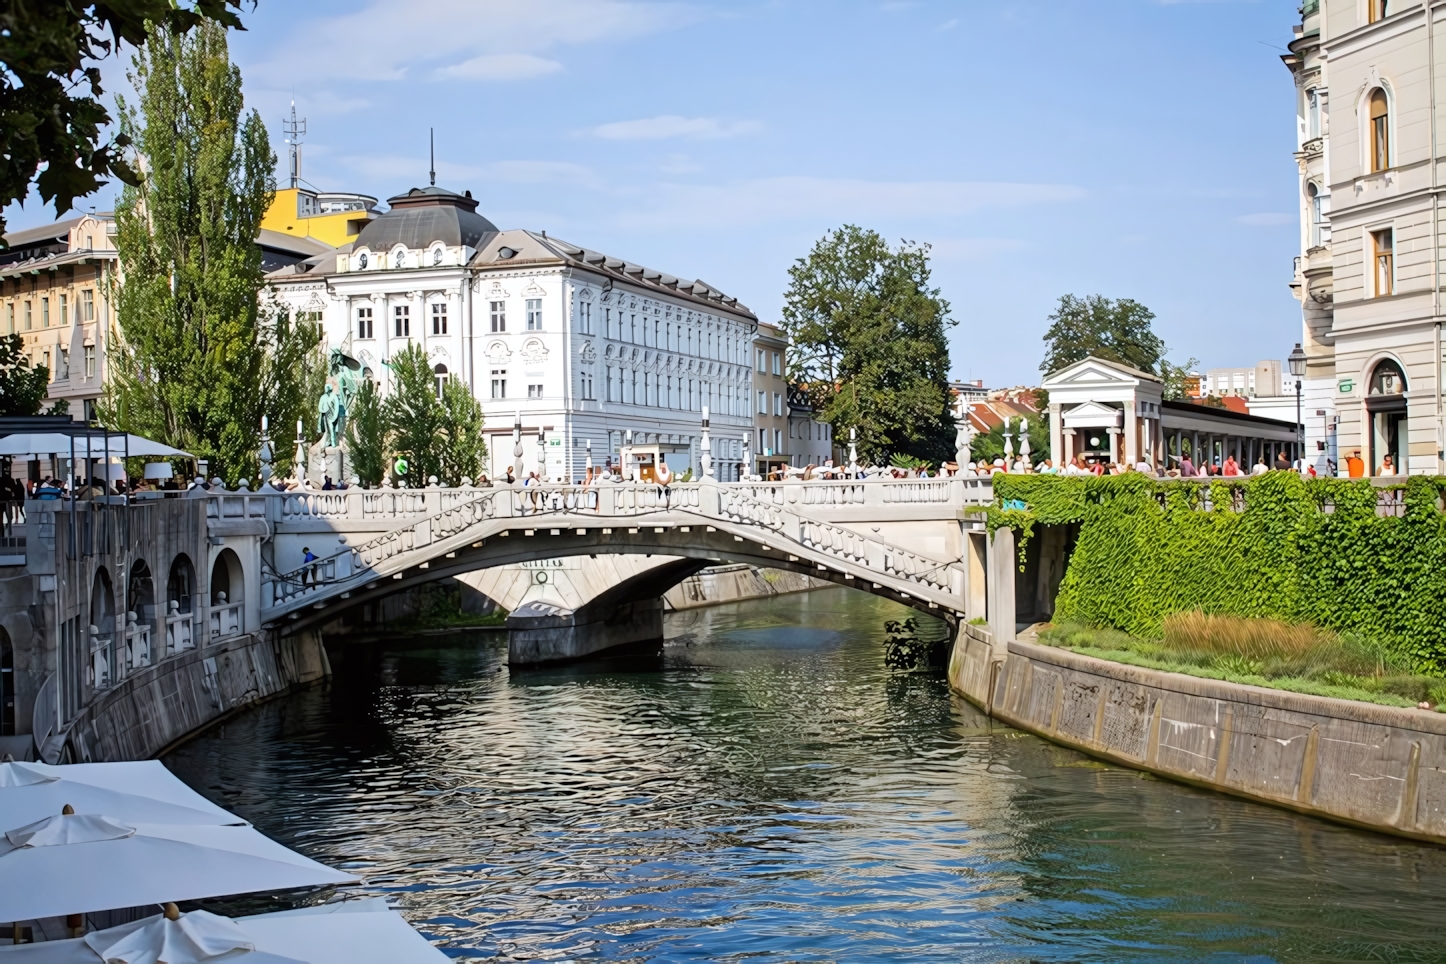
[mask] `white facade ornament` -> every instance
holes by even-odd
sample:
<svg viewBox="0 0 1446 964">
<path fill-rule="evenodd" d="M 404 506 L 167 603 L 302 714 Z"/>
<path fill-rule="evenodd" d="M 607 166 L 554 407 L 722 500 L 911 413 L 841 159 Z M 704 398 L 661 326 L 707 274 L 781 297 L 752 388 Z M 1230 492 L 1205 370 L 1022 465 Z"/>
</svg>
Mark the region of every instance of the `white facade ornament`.
<svg viewBox="0 0 1446 964">
<path fill-rule="evenodd" d="M 499 281 L 493 281 L 488 290 L 488 298 L 492 300 L 504 300 L 511 296 L 501 285 Z"/>
<path fill-rule="evenodd" d="M 498 341 L 494 341 L 489 344 L 486 351 L 486 358 L 490 363 L 498 365 L 506 364 L 511 359 L 511 354 L 504 342 Z"/>
<path fill-rule="evenodd" d="M 531 365 L 540 364 L 546 361 L 549 353 L 542 341 L 536 338 L 532 338 L 525 342 L 520 353 L 524 363 Z"/>
</svg>

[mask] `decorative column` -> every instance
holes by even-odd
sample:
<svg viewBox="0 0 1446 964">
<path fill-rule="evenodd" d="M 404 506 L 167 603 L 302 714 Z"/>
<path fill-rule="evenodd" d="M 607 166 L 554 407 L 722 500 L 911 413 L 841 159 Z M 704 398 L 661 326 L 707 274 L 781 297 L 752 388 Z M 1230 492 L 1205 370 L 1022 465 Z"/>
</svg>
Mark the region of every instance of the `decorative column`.
<svg viewBox="0 0 1446 964">
<path fill-rule="evenodd" d="M 711 480 L 713 479 L 713 470 L 711 448 L 709 410 L 708 405 L 702 405 L 700 456 L 700 468 L 702 477 Z"/>
<path fill-rule="evenodd" d="M 1063 414 L 1061 404 L 1052 402 L 1049 406 L 1050 442 L 1050 458 L 1056 468 L 1062 466 L 1067 459 L 1063 443 L 1064 437 Z"/>
<path fill-rule="evenodd" d="M 1120 441 L 1121 429 L 1116 426 L 1111 426 L 1106 429 L 1108 435 L 1110 455 L 1109 461 L 1117 463 L 1120 461 Z"/>
<path fill-rule="evenodd" d="M 857 435 L 855 427 L 851 427 L 849 431 L 849 451 L 848 472 L 849 476 L 855 478 L 858 476 L 859 468 L 857 458 L 857 448 L 856 441 Z"/>
<path fill-rule="evenodd" d="M 539 479 L 542 483 L 547 481 L 546 456 L 546 441 L 545 432 L 541 425 L 539 425 L 537 437 L 537 448 L 538 452 L 537 459 L 539 463 L 538 474 Z"/>
<path fill-rule="evenodd" d="M 1125 447 L 1124 458 L 1127 465 L 1132 468 L 1139 460 L 1139 425 L 1136 415 L 1136 401 L 1132 399 L 1124 402 L 1124 413 Z"/>
<path fill-rule="evenodd" d="M 514 460 L 513 464 L 514 484 L 521 484 L 523 477 L 523 458 L 524 452 L 521 440 L 521 420 L 520 411 L 516 411 L 514 421 L 514 441 L 513 452 Z"/>
</svg>

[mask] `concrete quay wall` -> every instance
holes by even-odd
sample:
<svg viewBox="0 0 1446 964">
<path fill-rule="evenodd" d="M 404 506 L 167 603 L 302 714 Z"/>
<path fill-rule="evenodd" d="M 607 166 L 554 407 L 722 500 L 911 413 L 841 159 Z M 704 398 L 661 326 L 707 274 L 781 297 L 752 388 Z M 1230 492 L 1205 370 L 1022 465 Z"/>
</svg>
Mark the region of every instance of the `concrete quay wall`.
<svg viewBox="0 0 1446 964">
<path fill-rule="evenodd" d="M 1446 715 L 1236 684 L 1119 664 L 1032 643 L 995 644 L 985 626 L 962 626 L 950 657 L 950 686 L 1001 722 L 1105 760 L 1207 788 L 1365 828 L 1446 844 Z"/>
<path fill-rule="evenodd" d="M 685 579 L 662 596 L 668 609 L 683 610 L 815 589 L 833 585 L 833 583 L 803 574 L 784 570 L 759 568 L 743 565 L 711 567 Z"/>
<path fill-rule="evenodd" d="M 69 728 L 65 753 L 75 762 L 99 762 L 148 759 L 238 710 L 330 676 L 330 667 L 318 632 L 305 632 L 281 638 L 268 633 L 233 636 L 204 647 L 182 653 L 134 673 L 85 707 Z"/>
</svg>

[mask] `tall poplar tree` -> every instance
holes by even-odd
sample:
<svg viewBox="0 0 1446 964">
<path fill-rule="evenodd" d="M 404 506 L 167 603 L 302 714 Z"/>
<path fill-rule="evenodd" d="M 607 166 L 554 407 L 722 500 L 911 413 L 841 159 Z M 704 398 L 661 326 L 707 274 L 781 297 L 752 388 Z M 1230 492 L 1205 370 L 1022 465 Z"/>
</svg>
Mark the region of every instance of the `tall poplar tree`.
<svg viewBox="0 0 1446 964">
<path fill-rule="evenodd" d="M 850 428 L 857 429 L 860 458 L 880 464 L 899 454 L 937 464 L 953 457 L 955 432 L 949 405 L 947 328 L 955 324 L 939 289 L 932 286 L 927 246 L 904 242 L 895 250 L 879 233 L 848 224 L 818 241 L 811 252 L 790 268 L 782 324 L 791 341 L 790 378 L 804 387 L 821 418 L 832 426 L 835 439 L 844 444 Z"/>
<path fill-rule="evenodd" d="M 123 281 L 118 296 L 119 341 L 103 413 L 117 427 L 155 438 L 212 461 L 213 471 L 232 481 L 255 472 L 262 415 L 278 427 L 311 420 L 314 398 L 307 398 L 324 364 L 319 324 L 295 322 L 260 298 L 264 282 L 257 237 L 261 219 L 275 194 L 274 158 L 263 121 L 255 110 L 244 116 L 241 73 L 230 61 L 224 28 L 206 23 L 186 34 L 155 26 L 135 58 L 130 78 L 139 98 L 135 107 L 118 98 L 121 131 L 136 147 L 139 184 L 125 188 L 116 212 L 117 238 Z"/>
</svg>

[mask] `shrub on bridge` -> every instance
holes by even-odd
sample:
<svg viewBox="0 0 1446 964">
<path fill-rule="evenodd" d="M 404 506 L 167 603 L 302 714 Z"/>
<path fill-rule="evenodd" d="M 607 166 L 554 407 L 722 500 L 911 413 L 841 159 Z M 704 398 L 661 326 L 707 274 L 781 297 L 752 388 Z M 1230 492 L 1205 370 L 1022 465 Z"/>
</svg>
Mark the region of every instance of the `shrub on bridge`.
<svg viewBox="0 0 1446 964">
<path fill-rule="evenodd" d="M 1271 472 L 1257 477 L 1204 480 L 1158 480 L 1139 474 L 1098 477 L 995 475 L 995 505 L 987 513 L 990 532 L 1003 525 L 1014 529 L 1023 547 L 1037 525 L 1080 524 L 1080 534 L 1056 601 L 1056 618 L 1115 628 L 1137 635 L 1158 636 L 1166 616 L 1189 611 L 1305 622 L 1385 643 L 1397 659 L 1420 669 L 1446 669 L 1446 518 L 1440 505 L 1446 479 L 1415 477 L 1385 491 L 1402 498 L 1403 512 L 1385 517 L 1377 513 L 1378 488 L 1368 480 L 1304 479 L 1291 472 Z"/>
</svg>

